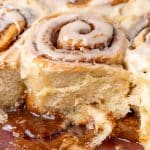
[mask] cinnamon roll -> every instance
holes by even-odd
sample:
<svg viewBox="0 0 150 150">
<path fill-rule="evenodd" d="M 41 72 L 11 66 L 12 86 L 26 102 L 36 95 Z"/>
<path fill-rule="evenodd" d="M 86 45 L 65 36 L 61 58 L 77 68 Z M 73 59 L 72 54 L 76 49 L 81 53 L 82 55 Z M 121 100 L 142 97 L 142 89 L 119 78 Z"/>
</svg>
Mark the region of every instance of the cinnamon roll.
<svg viewBox="0 0 150 150">
<path fill-rule="evenodd" d="M 127 43 L 127 39 L 122 31 L 118 26 L 111 24 L 97 16 L 73 15 L 64 14 L 62 15 L 50 16 L 42 19 L 35 23 L 27 34 L 25 38 L 21 53 L 21 75 L 28 89 L 27 107 L 31 111 L 42 113 L 57 111 L 65 115 L 69 114 L 80 105 L 88 104 L 90 108 L 91 105 L 107 113 L 111 113 L 113 117 L 118 118 L 125 116 L 129 109 L 128 100 L 127 100 L 130 84 L 130 74 L 121 67 Z"/>
<path fill-rule="evenodd" d="M 25 18 L 21 12 L 19 10 L 15 9 L 11 9 L 2 5 L 0 7 L 0 90 L 0 108 L 2 108 L 15 105 L 19 105 L 18 99 L 20 99 L 21 95 L 23 95 L 24 86 L 21 80 L 20 75 L 18 69 L 18 51 L 16 50 L 9 50 L 9 52 L 7 51 L 13 44 L 16 40 L 19 35 L 25 30 L 26 26 L 26 22 Z M 9 61 L 4 61 L 4 59 L 5 55 L 7 58 L 10 57 Z M 9 62 L 12 62 L 13 65 L 11 66 Z"/>
<path fill-rule="evenodd" d="M 19 4 L 7 1 L 3 1 L 3 2 L 0 6 L 0 104 L 0 108 L 10 107 L 14 106 L 18 106 L 22 101 L 19 99 L 22 99 L 24 94 L 24 85 L 20 77 L 20 71 L 19 69 L 20 63 L 19 59 L 20 51 L 18 48 L 19 45 L 21 40 L 18 40 L 26 29 L 30 26 L 32 22 L 36 19 L 38 15 L 34 15 L 36 11 L 35 12 L 33 8 L 32 10 L 32 5 L 24 5 L 24 7 L 19 7 L 20 5 Z"/>
<path fill-rule="evenodd" d="M 141 121 L 140 125 L 140 140 L 143 145 L 144 145 L 145 149 L 150 149 L 150 138 L 149 134 L 150 128 L 150 107 L 149 103 L 150 93 L 150 85 L 149 87 L 150 79 L 150 75 L 149 77 L 150 71 L 150 61 L 149 63 L 150 57 L 150 51 L 149 53 L 150 45 L 150 38 L 149 40 L 150 34 L 150 27 L 146 27 L 136 36 L 132 43 L 130 47 L 126 52 L 125 62 L 128 70 L 133 73 L 133 76 L 136 76 L 138 84 L 136 84 L 140 87 L 140 91 L 139 95 L 138 93 L 136 94 L 140 96 L 140 105 L 139 105 Z"/>
</svg>

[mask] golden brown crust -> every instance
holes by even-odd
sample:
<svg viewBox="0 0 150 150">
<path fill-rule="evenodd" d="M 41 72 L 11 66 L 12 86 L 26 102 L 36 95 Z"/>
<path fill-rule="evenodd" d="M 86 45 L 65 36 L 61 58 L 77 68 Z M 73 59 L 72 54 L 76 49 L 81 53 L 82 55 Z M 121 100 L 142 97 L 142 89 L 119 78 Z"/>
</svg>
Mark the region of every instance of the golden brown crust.
<svg viewBox="0 0 150 150">
<path fill-rule="evenodd" d="M 19 21 L 18 23 L 20 30 L 18 33 L 18 27 L 14 24 L 9 25 L 8 27 L 3 30 L 5 31 L 0 32 L 0 51 L 4 51 L 9 48 L 9 46 L 13 43 L 14 39 L 15 41 L 17 37 L 24 29 L 26 24 L 25 21 Z"/>
<path fill-rule="evenodd" d="M 23 32 L 26 27 L 26 20 L 24 16 L 19 10 L 11 8 L 7 8 L 6 6 L 2 5 L 0 5 L 0 19 L 1 17 L 0 22 L 1 26 L 0 27 L 0 52 L 7 50 L 12 45 L 15 40 L 16 42 L 17 37 Z"/>
</svg>

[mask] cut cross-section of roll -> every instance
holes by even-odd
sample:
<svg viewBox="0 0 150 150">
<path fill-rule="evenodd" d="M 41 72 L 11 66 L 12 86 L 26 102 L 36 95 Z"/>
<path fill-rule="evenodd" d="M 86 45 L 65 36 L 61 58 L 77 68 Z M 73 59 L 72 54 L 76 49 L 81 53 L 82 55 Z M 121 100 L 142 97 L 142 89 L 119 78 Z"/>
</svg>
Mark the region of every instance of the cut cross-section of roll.
<svg viewBox="0 0 150 150">
<path fill-rule="evenodd" d="M 95 111 L 99 113 L 104 111 L 106 115 L 110 114 L 117 119 L 126 115 L 129 111 L 128 96 L 130 89 L 130 74 L 125 70 L 121 66 L 127 44 L 127 40 L 121 29 L 115 25 L 111 24 L 97 16 L 73 15 L 64 14 L 59 16 L 60 15 L 46 17 L 35 23 L 26 35 L 21 53 L 21 74 L 28 89 L 27 107 L 31 111 L 41 113 L 45 113 L 55 111 L 66 115 L 71 113 L 73 109 L 76 109 L 78 105 L 95 105 Z M 96 120 L 93 124 L 101 124 L 100 120 Z M 96 108 L 100 110 L 100 112 L 96 110 Z M 91 108 L 94 112 L 94 107 Z M 95 120 L 96 118 L 91 117 Z"/>
</svg>

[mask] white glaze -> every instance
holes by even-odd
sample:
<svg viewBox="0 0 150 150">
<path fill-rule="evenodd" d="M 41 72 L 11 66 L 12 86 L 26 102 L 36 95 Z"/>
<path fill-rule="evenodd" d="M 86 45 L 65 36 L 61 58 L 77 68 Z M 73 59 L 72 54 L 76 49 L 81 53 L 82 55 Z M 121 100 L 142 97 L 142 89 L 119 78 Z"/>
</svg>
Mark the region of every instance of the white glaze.
<svg viewBox="0 0 150 150">
<path fill-rule="evenodd" d="M 84 22 L 85 21 L 75 21 L 66 25 L 62 27 L 60 32 L 59 34 L 58 41 L 64 46 L 61 48 L 66 49 L 68 49 L 68 43 L 67 43 L 71 38 L 72 42 L 72 46 L 71 44 L 72 49 L 74 49 L 76 44 L 77 46 L 80 41 L 81 41 L 80 46 L 81 44 L 80 48 L 83 48 L 87 46 L 88 47 L 92 47 L 90 48 L 94 49 L 94 45 L 101 43 L 104 43 L 105 46 L 107 46 L 108 39 L 111 39 L 113 35 L 113 29 L 111 25 L 107 23 L 101 21 L 101 22 L 97 20 L 90 20 L 89 18 L 89 22 L 93 24 L 94 24 L 95 29 L 92 31 L 91 32 L 91 28 L 89 24 Z M 86 32 L 90 32 L 87 34 L 80 34 L 80 30 L 81 32 L 82 30 L 86 30 Z"/>
<path fill-rule="evenodd" d="M 135 38 L 134 43 L 135 48 L 133 50 L 129 49 L 127 50 L 125 60 L 129 71 L 133 73 L 144 73 L 149 74 L 150 72 L 150 31 L 149 33 L 150 29 L 149 28 L 145 28 L 145 29 L 141 31 L 139 35 Z"/>
<path fill-rule="evenodd" d="M 96 41 L 103 42 L 104 42 L 104 43 L 106 47 L 102 50 L 97 48 L 98 49 L 90 49 L 90 50 L 83 47 L 83 49 L 77 50 L 58 49 L 56 48 L 55 47 L 53 51 L 51 48 L 53 44 L 50 39 L 52 38 L 51 36 L 54 30 L 59 26 L 65 23 L 65 24 L 71 21 L 72 23 L 72 21 L 77 23 L 78 22 L 74 20 L 81 20 L 78 18 L 83 17 L 76 15 L 65 15 L 51 19 L 45 19 L 39 22 L 33 26 L 33 30 L 29 31 L 31 34 L 28 35 L 29 39 L 28 41 L 28 38 L 26 44 L 27 48 L 25 49 L 30 49 L 36 57 L 37 56 L 42 54 L 46 54 L 52 58 L 52 60 L 71 61 L 75 61 L 79 62 L 84 59 L 85 62 L 90 62 L 88 61 L 94 60 L 99 57 L 106 58 L 108 57 L 109 61 L 109 63 L 112 62 L 113 57 L 120 55 L 119 57 L 123 57 L 124 51 L 127 45 L 127 42 L 125 36 L 121 30 L 119 28 L 115 27 L 116 33 L 116 40 L 114 40 L 112 45 L 109 47 L 107 47 L 105 42 L 110 38 L 112 34 L 112 31 L 113 27 L 100 18 L 99 18 L 84 16 L 84 20 L 86 20 L 95 24 L 96 22 L 96 31 L 92 30 L 94 31 L 88 34 L 93 36 L 93 33 L 97 33 L 97 29 L 99 30 L 100 28 L 99 34 L 103 33 L 105 36 L 101 38 L 101 37 L 95 40 L 93 40 L 89 41 L 89 38 L 83 37 L 84 35 L 82 37 L 85 41 L 85 43 L 92 44 Z M 69 32 L 69 34 L 64 35 L 63 38 L 67 38 L 68 35 L 69 37 L 71 32 Z M 36 51 L 33 43 L 35 43 L 38 50 L 38 52 Z M 42 28 L 42 30 L 38 29 Z M 101 26 L 104 25 L 105 23 L 105 26 Z"/>
<path fill-rule="evenodd" d="M 44 15 L 51 13 L 46 12 L 43 6 L 40 2 L 41 1 L 31 0 L 23 0 L 19 1 L 13 0 L 5 0 L 7 1 L 3 2 L 4 7 L 6 7 L 10 9 L 16 9 L 20 11 L 21 13 L 25 18 L 28 24 L 27 25 L 29 26 L 38 18 L 42 16 L 46 16 Z"/>
<path fill-rule="evenodd" d="M 123 8 L 121 12 L 122 12 L 121 17 L 121 25 L 125 30 L 126 31 L 129 38 L 132 39 L 137 35 L 140 31 L 141 30 L 147 25 L 148 25 L 149 21 L 148 17 L 150 13 L 150 0 L 130 0 L 128 4 L 127 2 L 127 5 Z"/>
<path fill-rule="evenodd" d="M 1 8 L 0 9 L 0 32 L 4 30 L 6 28 L 11 24 L 15 24 L 18 29 L 18 33 L 20 30 L 19 24 L 18 26 L 19 21 L 24 21 L 24 17 L 16 10 L 11 10 L 4 7 L 3 7 Z"/>
</svg>

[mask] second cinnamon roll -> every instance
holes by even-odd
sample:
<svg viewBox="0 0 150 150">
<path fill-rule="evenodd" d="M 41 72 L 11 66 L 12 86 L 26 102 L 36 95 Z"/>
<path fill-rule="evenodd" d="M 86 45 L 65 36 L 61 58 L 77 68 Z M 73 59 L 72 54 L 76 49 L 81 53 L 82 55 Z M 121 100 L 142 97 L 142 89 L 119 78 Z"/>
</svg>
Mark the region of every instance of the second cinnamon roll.
<svg viewBox="0 0 150 150">
<path fill-rule="evenodd" d="M 18 106 L 23 101 L 21 101 L 24 97 L 24 85 L 20 77 L 20 51 L 18 48 L 20 44 L 20 40 L 23 35 L 24 31 L 27 30 L 34 20 L 38 18 L 38 17 L 43 14 L 39 13 L 40 9 L 36 9 L 39 2 L 32 0 L 30 2 L 25 0 L 21 1 L 11 1 L 7 0 L 0 3 L 0 109 L 2 108 Z"/>
<path fill-rule="evenodd" d="M 136 36 L 132 43 L 130 47 L 126 52 L 125 62 L 128 70 L 133 73 L 133 74 L 137 79 L 138 84 L 140 91 L 140 93 L 136 95 L 140 95 L 140 115 L 141 119 L 140 128 L 140 140 L 142 144 L 143 144 L 145 149 L 150 149 L 150 125 L 150 107 L 149 103 L 150 95 L 150 54 L 150 27 L 146 27 Z"/>
</svg>

